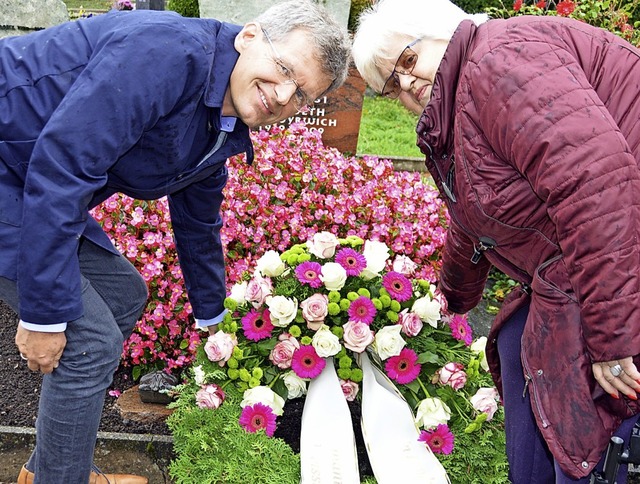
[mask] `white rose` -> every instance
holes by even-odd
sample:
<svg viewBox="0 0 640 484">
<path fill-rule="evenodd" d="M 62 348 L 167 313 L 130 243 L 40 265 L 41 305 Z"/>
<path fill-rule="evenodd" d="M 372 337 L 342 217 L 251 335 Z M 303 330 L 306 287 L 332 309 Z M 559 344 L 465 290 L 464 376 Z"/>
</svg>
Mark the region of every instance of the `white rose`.
<svg viewBox="0 0 640 484">
<path fill-rule="evenodd" d="M 416 414 L 416 423 L 418 426 L 428 430 L 429 429 L 434 428 L 441 424 L 445 424 L 449 421 L 451 414 L 449 407 L 444 402 L 438 398 L 431 398 L 431 397 L 423 400 L 419 405 Z"/>
<path fill-rule="evenodd" d="M 235 301 L 239 305 L 243 305 L 247 302 L 245 298 L 247 290 L 248 282 L 244 281 L 241 283 L 234 284 L 231 289 L 229 297 Z"/>
<path fill-rule="evenodd" d="M 276 277 L 282 274 L 285 269 L 285 265 L 277 251 L 269 250 L 257 261 L 256 266 L 256 270 L 260 272 L 263 276 L 270 277 Z"/>
<path fill-rule="evenodd" d="M 291 299 L 284 296 L 270 296 L 265 299 L 270 312 L 271 323 L 275 326 L 280 327 L 287 327 L 295 318 L 297 314 L 298 304 L 296 299 Z"/>
<path fill-rule="evenodd" d="M 288 391 L 288 395 L 287 398 L 290 399 L 297 398 L 306 394 L 307 390 L 306 382 L 292 371 L 290 371 L 284 374 L 283 379 L 285 385 Z"/>
<path fill-rule="evenodd" d="M 322 271 L 319 277 L 329 291 L 338 291 L 342 289 L 347 279 L 347 274 L 345 269 L 338 263 L 329 262 L 322 266 Z"/>
<path fill-rule="evenodd" d="M 441 316 L 440 311 L 441 307 L 439 302 L 430 298 L 429 296 L 425 296 L 416 300 L 411 308 L 411 312 L 417 313 L 421 320 L 435 328 L 437 327 L 437 323 Z"/>
<path fill-rule="evenodd" d="M 406 276 L 410 276 L 413 275 L 418 265 L 407 256 L 403 255 L 397 255 L 393 262 L 393 270 Z"/>
<path fill-rule="evenodd" d="M 371 279 L 377 276 L 385 267 L 386 263 L 389 258 L 389 249 L 387 245 L 381 242 L 367 240 L 364 245 L 363 252 L 367 265 L 360 276 L 366 279 Z"/>
<path fill-rule="evenodd" d="M 198 366 L 193 367 L 194 376 L 194 380 L 196 384 L 200 386 L 203 385 L 205 378 L 205 372 L 202 367 L 202 365 L 198 365 Z"/>
<path fill-rule="evenodd" d="M 317 330 L 312 339 L 312 345 L 315 349 L 318 356 L 324 358 L 332 356 L 338 353 L 342 348 L 338 337 L 330 331 L 329 327 L 323 324 L 318 331 Z"/>
<path fill-rule="evenodd" d="M 259 403 L 269 406 L 275 415 L 282 415 L 285 400 L 268 387 L 264 386 L 258 386 L 245 391 L 243 395 L 243 399 L 241 403 L 241 408 Z"/>
<path fill-rule="evenodd" d="M 401 335 L 402 327 L 400 324 L 389 326 L 385 326 L 376 333 L 373 345 L 376 352 L 383 361 L 390 357 L 399 355 L 406 343 Z"/>
<path fill-rule="evenodd" d="M 314 234 L 311 240 L 307 241 L 307 245 L 309 252 L 319 258 L 324 259 L 332 257 L 335 253 L 336 248 L 339 244 L 337 237 L 333 234 L 329 232 L 322 232 Z"/>
<path fill-rule="evenodd" d="M 470 346 L 470 350 L 474 353 L 478 354 L 482 353 L 482 358 L 480 362 L 481 367 L 486 371 L 489 371 L 489 368 L 486 355 L 486 349 L 487 337 L 483 336 L 475 340 Z"/>
</svg>

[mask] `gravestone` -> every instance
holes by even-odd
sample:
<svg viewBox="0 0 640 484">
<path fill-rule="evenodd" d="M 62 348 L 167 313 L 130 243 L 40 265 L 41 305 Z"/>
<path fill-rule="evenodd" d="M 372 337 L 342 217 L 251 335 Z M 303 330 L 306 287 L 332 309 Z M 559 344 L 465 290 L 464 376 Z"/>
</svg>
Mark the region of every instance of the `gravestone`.
<svg viewBox="0 0 640 484">
<path fill-rule="evenodd" d="M 136 9 L 141 10 L 141 9 L 156 10 L 165 10 L 165 0 L 136 0 L 135 5 L 136 3 Z"/>
<path fill-rule="evenodd" d="M 199 0 L 200 17 L 205 18 L 213 18 L 241 25 L 253 20 L 258 15 L 272 6 L 284 0 Z M 332 15 L 346 30 L 350 11 L 351 0 L 317 0 L 317 3 L 324 6 Z"/>
<path fill-rule="evenodd" d="M 62 0 L 0 0 L 0 37 L 26 34 L 31 32 L 62 23 L 69 20 L 69 15 L 68 10 L 65 4 Z"/>
<path fill-rule="evenodd" d="M 319 131 L 326 146 L 334 147 L 344 153 L 356 154 L 365 84 L 356 69 L 352 67 L 349 71 L 349 76 L 342 87 L 315 101 L 308 113 L 298 113 L 279 124 L 286 126 L 294 122 L 304 121 L 309 129 Z M 199 0 L 200 16 L 204 18 L 212 18 L 241 25 L 256 18 L 261 12 L 284 0 Z M 318 0 L 345 30 L 347 29 L 351 0 Z"/>
</svg>

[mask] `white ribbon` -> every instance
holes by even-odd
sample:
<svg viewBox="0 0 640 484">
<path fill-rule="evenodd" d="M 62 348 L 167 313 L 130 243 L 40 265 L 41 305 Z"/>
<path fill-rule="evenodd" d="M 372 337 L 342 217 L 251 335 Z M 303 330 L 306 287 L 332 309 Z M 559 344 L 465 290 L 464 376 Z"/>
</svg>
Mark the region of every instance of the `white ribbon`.
<svg viewBox="0 0 640 484">
<path fill-rule="evenodd" d="M 326 365 L 321 374 L 310 382 L 303 410 L 300 444 L 301 470 L 301 484 L 360 484 L 355 437 L 353 431 L 351 415 L 334 367 L 333 358 L 326 358 Z"/>
<path fill-rule="evenodd" d="M 361 353 L 359 363 L 363 371 L 362 394 L 362 417 L 361 424 L 370 462 L 378 484 L 445 484 L 450 482 L 444 468 L 427 445 L 418 441 L 419 433 L 412 410 L 391 381 L 376 367 L 371 362 L 366 353 Z"/>
</svg>

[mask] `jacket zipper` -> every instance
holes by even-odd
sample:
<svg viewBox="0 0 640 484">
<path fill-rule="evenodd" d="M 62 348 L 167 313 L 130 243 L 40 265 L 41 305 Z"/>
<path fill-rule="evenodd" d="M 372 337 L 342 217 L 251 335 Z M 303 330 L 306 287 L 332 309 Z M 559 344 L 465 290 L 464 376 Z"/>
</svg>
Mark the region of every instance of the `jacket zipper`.
<svg viewBox="0 0 640 484">
<path fill-rule="evenodd" d="M 477 264 L 485 251 L 495 248 L 497 244 L 494 240 L 488 237 L 482 236 L 479 237 L 479 241 L 478 245 L 474 245 L 474 252 L 470 260 L 473 264 Z"/>
<path fill-rule="evenodd" d="M 545 429 L 549 426 L 549 422 L 538 400 L 538 393 L 536 383 L 534 377 L 533 377 L 524 352 L 522 350 L 521 355 L 522 361 L 525 372 L 525 383 L 523 391 L 523 399 L 526 395 L 527 390 L 530 384 L 531 387 L 530 397 L 540 417 L 542 425 Z M 539 369 L 537 374 L 542 375 L 543 370 Z"/>
<path fill-rule="evenodd" d="M 433 151 L 430 145 L 425 143 L 430 152 L 429 157 L 437 172 L 445 194 L 454 204 L 458 202 L 452 191 L 455 171 L 455 162 L 454 157 L 444 154 L 440 157 L 444 160 L 451 159 L 451 166 L 445 179 L 440 168 L 433 155 Z M 477 264 L 484 252 L 491 249 L 495 249 L 499 245 L 492 239 L 484 236 L 478 237 L 463 225 L 459 220 L 453 211 L 449 211 L 450 215 L 464 232 L 473 240 L 479 240 L 478 246 L 474 246 L 474 253 L 470 259 L 472 263 Z M 517 274 L 516 280 L 522 285 L 529 285 L 531 281 L 531 277 L 523 270 L 500 255 L 494 252 L 494 258 L 498 260 L 501 264 L 494 264 L 500 269 L 499 265 L 509 268 L 511 273 Z"/>
</svg>

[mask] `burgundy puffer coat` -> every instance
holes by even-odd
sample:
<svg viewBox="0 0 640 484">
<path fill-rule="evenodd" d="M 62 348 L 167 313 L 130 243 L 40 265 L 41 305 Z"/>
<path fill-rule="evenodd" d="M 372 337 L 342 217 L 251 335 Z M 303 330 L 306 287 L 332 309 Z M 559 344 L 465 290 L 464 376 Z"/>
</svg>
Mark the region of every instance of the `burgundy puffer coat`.
<svg viewBox="0 0 640 484">
<path fill-rule="evenodd" d="M 452 311 L 466 312 L 479 302 L 491 263 L 524 285 L 528 294 L 518 291 L 505 303 L 492 328 L 487 351 L 496 383 L 500 385 L 495 339 L 502 323 L 521 305 L 530 301 L 530 310 L 522 341 L 522 360 L 538 426 L 563 471 L 577 478 L 587 476 L 601 457 L 611 435 L 622 419 L 640 412 L 639 404 L 623 396 L 617 401 L 603 391 L 592 375 L 591 364 L 640 354 L 640 52 L 611 33 L 572 20 L 553 17 L 522 17 L 506 20 L 492 20 L 478 27 L 468 20 L 460 24 L 449 45 L 436 76 L 431 99 L 418 124 L 418 144 L 427 157 L 427 165 L 447 202 L 452 220 L 444 252 L 441 286 Z"/>
</svg>

